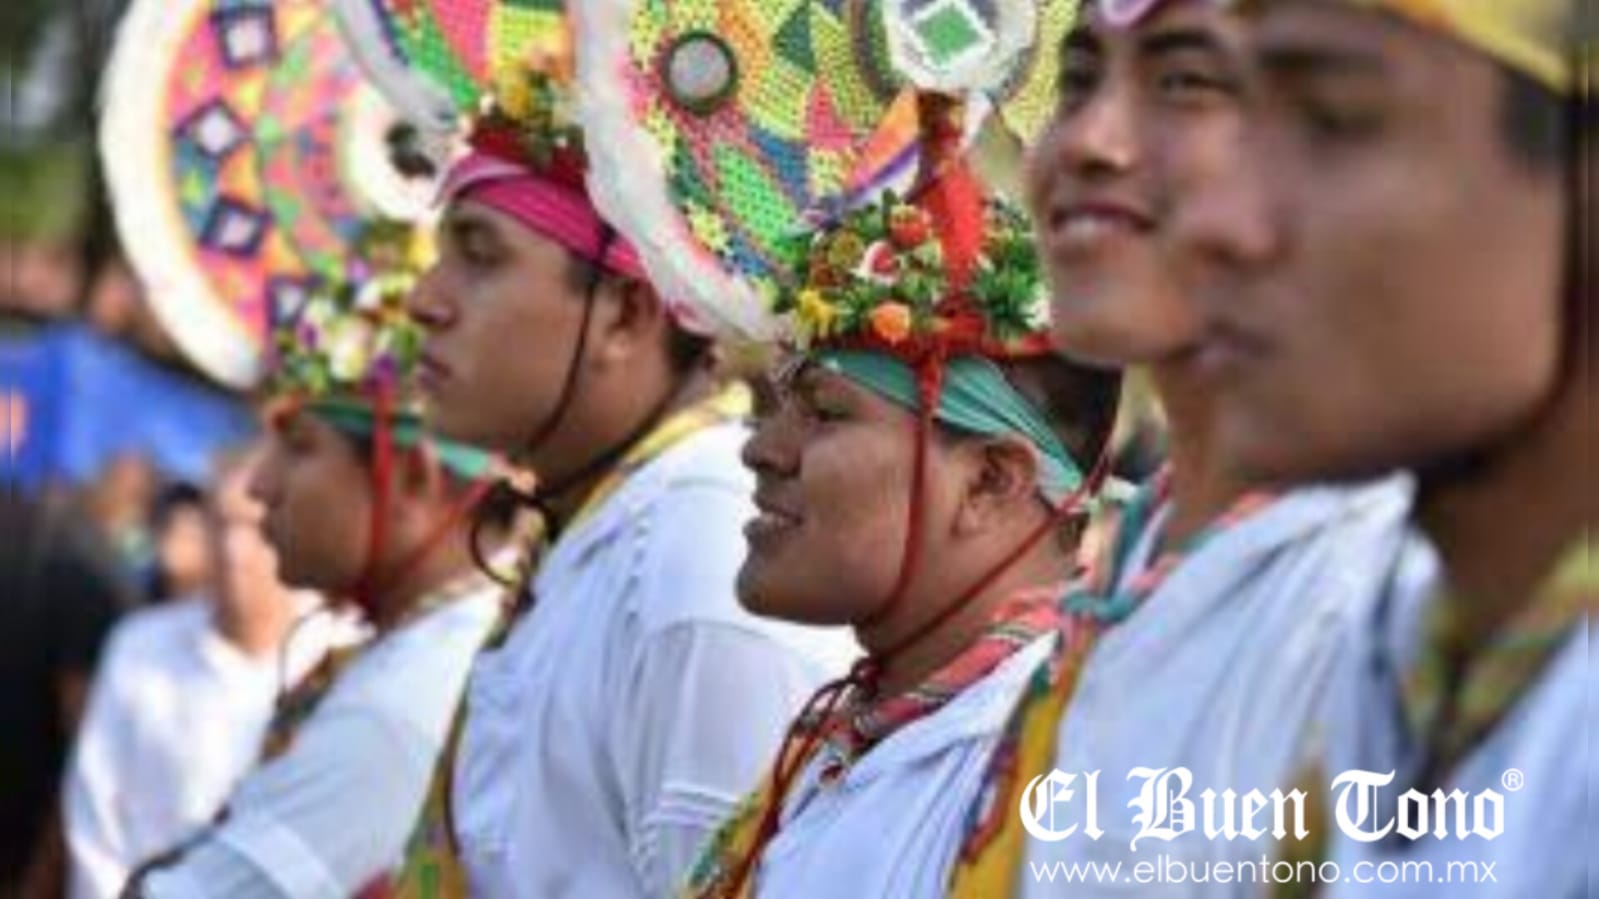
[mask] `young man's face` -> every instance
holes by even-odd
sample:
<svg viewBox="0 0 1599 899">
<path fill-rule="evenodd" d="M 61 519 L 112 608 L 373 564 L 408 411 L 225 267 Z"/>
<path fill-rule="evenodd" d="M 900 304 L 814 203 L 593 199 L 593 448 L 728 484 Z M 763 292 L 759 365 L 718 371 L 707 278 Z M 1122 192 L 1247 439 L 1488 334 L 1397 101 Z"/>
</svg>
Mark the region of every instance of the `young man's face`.
<svg viewBox="0 0 1599 899">
<path fill-rule="evenodd" d="M 368 561 L 371 507 L 370 473 L 354 440 L 314 414 L 299 410 L 274 419 L 262 459 L 253 472 L 248 494 L 264 508 L 263 530 L 268 541 L 278 554 L 283 581 L 292 586 L 334 593 L 352 588 L 361 575 Z"/>
<path fill-rule="evenodd" d="M 454 204 L 440 229 L 440 258 L 413 294 L 410 311 L 428 332 L 420 381 L 426 396 L 429 424 L 438 434 L 469 444 L 506 452 L 519 451 L 556 409 L 581 327 L 584 296 L 573 284 L 571 257 L 560 245 L 529 230 L 505 214 L 470 200 Z"/>
<path fill-rule="evenodd" d="M 761 420 L 743 452 L 744 463 L 757 475 L 755 502 L 760 513 L 745 530 L 749 551 L 738 577 L 740 602 L 755 614 L 811 624 L 845 625 L 871 616 L 892 590 L 903 559 L 911 488 L 907 472 L 915 448 L 915 415 L 843 376 L 814 365 L 805 367 L 779 390 L 781 398 Z M 928 453 L 923 557 L 949 552 L 944 524 L 952 517 L 959 469 L 941 443 L 934 441 Z"/>
<path fill-rule="evenodd" d="M 1060 102 L 1051 127 L 1030 159 L 1027 186 L 1053 288 L 1053 324 L 1057 348 L 1074 356 L 1109 365 L 1188 359 L 1201 334 L 1198 313 L 1176 274 L 1177 247 L 1170 229 L 1192 187 L 1217 177 L 1238 163 L 1245 86 L 1243 21 L 1208 0 L 1171 0 L 1135 24 L 1117 27 L 1092 10 L 1067 39 L 1060 76 Z"/>
<path fill-rule="evenodd" d="M 1202 202 L 1189 206 L 1180 236 L 1192 245 L 1198 294 L 1210 318 L 1200 366 L 1220 390 L 1218 437 L 1225 451 L 1251 475 L 1287 479 L 1352 478 L 1438 461 L 1515 433 L 1551 392 L 1559 363 L 1564 220 L 1561 173 L 1537 170 L 1512 152 L 1502 135 L 1504 75 L 1486 56 L 1385 14 L 1321 0 L 1287 0 L 1269 3 L 1254 24 L 1251 42 L 1262 85 L 1250 118 L 1246 155 L 1230 183 L 1211 185 Z"/>
</svg>

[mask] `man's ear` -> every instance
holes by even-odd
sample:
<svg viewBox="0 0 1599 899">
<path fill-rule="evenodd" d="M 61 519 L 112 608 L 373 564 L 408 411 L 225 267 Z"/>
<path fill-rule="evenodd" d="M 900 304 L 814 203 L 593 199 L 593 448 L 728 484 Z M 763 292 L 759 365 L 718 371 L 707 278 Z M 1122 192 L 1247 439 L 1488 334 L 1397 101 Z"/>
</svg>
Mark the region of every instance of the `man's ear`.
<svg viewBox="0 0 1599 899">
<path fill-rule="evenodd" d="M 976 533 L 1015 521 L 1018 510 L 1029 507 L 1037 495 L 1037 482 L 1040 466 L 1036 451 L 1027 441 L 1014 434 L 970 440 L 961 450 L 969 462 L 969 471 L 957 519 L 957 528 L 969 533 Z"/>
<path fill-rule="evenodd" d="M 593 357 L 601 363 L 622 365 L 633 364 L 642 350 L 659 346 L 663 340 L 662 331 L 666 324 L 666 307 L 653 287 L 644 280 L 627 278 L 606 278 L 597 290 L 594 331 L 590 338 L 595 342 Z"/>
</svg>

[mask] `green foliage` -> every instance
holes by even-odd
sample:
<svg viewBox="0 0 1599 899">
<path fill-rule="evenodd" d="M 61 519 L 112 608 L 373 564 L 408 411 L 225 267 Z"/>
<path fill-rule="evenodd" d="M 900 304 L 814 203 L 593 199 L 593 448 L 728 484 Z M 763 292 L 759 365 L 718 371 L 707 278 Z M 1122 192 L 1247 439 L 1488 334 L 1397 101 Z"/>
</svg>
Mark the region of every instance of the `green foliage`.
<svg viewBox="0 0 1599 899">
<path fill-rule="evenodd" d="M 90 160 L 87 148 L 77 144 L 25 150 L 0 149 L 0 239 L 19 240 L 57 240 L 69 238 L 82 229 L 89 202 L 87 191 Z"/>
</svg>

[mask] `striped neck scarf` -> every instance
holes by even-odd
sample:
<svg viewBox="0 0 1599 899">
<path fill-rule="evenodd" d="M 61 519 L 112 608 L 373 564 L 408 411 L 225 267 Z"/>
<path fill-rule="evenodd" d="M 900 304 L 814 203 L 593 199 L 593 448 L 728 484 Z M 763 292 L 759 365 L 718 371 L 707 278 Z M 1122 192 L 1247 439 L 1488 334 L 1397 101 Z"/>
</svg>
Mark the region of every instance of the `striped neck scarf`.
<svg viewBox="0 0 1599 899">
<path fill-rule="evenodd" d="M 822 728 L 828 739 L 818 742 L 797 763 L 803 768 L 826 751 L 835 761 L 820 772 L 823 782 L 834 782 L 845 773 L 847 765 L 903 727 L 932 715 L 1030 643 L 1061 627 L 1063 620 L 1058 609 L 1059 585 L 1024 590 L 1001 606 L 985 633 L 953 660 L 909 692 L 882 700 L 857 696 L 827 720 L 806 720 L 803 726 Z M 747 879 L 735 890 L 731 881 L 744 860 L 760 852 L 761 825 L 768 807 L 786 801 L 776 788 L 776 768 L 782 765 L 782 758 L 755 792 L 749 795 L 715 834 L 690 872 L 681 896 L 696 899 L 749 899 L 754 893 L 754 876 Z"/>
<path fill-rule="evenodd" d="M 1089 565 L 1088 572 L 1067 595 L 1064 601 L 1067 610 L 1075 615 L 1088 615 L 1107 624 L 1116 624 L 1126 619 L 1154 594 L 1181 565 L 1217 537 L 1272 503 L 1277 497 L 1272 492 L 1257 490 L 1242 494 L 1202 529 L 1184 540 L 1167 545 L 1136 574 L 1121 584 L 1137 543 L 1145 536 L 1161 509 L 1169 503 L 1173 476 L 1171 467 L 1165 467 L 1134 497 L 1112 526 L 1103 553 Z"/>
<path fill-rule="evenodd" d="M 909 691 L 881 698 L 856 692 L 830 722 L 822 724 L 835 751 L 845 759 L 856 759 L 904 727 L 932 715 L 994 671 L 1017 652 L 1060 627 L 1062 617 L 1057 605 L 1062 588 L 1058 585 L 1027 590 L 1008 600 L 995 614 L 984 632 L 957 656 Z"/>
<path fill-rule="evenodd" d="M 1479 651 L 1466 656 L 1461 635 L 1466 605 L 1445 589 L 1432 596 L 1427 612 L 1424 643 L 1417 661 L 1399 683 L 1401 708 L 1410 737 L 1425 751 L 1413 782 L 1419 789 L 1446 779 L 1452 770 L 1487 737 L 1528 691 L 1584 616 L 1591 616 L 1599 600 L 1599 569 L 1591 537 L 1585 535 L 1577 540 L 1560 565 L 1507 625 L 1498 630 Z M 1297 779 L 1297 787 L 1307 795 L 1310 836 L 1304 841 L 1287 841 L 1277 853 L 1279 859 L 1296 866 L 1302 862 L 1320 863 L 1330 858 L 1330 815 L 1324 766 L 1319 760 L 1306 766 Z M 1319 893 L 1314 882 L 1280 883 L 1271 893 L 1272 899 L 1309 899 Z"/>
<path fill-rule="evenodd" d="M 1445 775 L 1486 738 L 1531 687 L 1583 617 L 1591 615 L 1599 601 L 1599 563 L 1591 537 L 1585 534 L 1568 550 L 1562 562 L 1512 618 L 1475 651 L 1465 638 L 1466 620 L 1473 607 L 1446 588 L 1428 606 L 1423 646 L 1416 663 L 1400 681 L 1400 699 L 1410 734 L 1425 750 L 1421 778 L 1427 782 Z"/>
<path fill-rule="evenodd" d="M 1168 467 L 1130 501 L 1110 525 L 1102 550 L 1060 602 L 1063 639 L 1048 667 L 1038 670 L 1013 714 L 986 771 L 984 788 L 968 816 L 968 830 L 951 875 L 948 895 L 954 899 L 983 899 L 1014 894 L 1023 876 L 1028 837 L 1017 814 L 1022 792 L 1034 777 L 1053 770 L 1058 740 L 1073 738 L 1061 734 L 1061 725 L 1091 653 L 1101 637 L 1136 612 L 1185 560 L 1214 538 L 1272 501 L 1271 494 L 1255 491 L 1241 497 L 1200 532 L 1165 549 L 1133 576 L 1126 576 L 1135 544 L 1145 535 L 1170 497 L 1171 471 Z"/>
</svg>

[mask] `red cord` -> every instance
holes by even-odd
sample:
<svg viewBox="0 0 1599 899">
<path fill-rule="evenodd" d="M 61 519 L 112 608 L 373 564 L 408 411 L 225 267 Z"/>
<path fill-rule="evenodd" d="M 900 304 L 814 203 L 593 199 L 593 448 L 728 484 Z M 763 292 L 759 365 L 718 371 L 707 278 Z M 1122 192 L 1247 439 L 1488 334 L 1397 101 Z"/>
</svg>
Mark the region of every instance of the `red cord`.
<svg viewBox="0 0 1599 899">
<path fill-rule="evenodd" d="M 356 604 L 372 619 L 378 611 L 377 577 L 386 540 L 393 462 L 393 436 L 391 432 L 391 395 L 387 386 L 379 386 L 373 397 L 374 426 L 371 433 L 373 454 L 370 480 L 372 499 L 366 559 L 354 590 Z"/>
<path fill-rule="evenodd" d="M 1065 519 L 1078 510 L 1083 500 L 1097 491 L 1108 469 L 1109 457 L 1103 455 L 1091 473 L 1077 489 L 1053 508 L 1049 517 L 1009 554 L 1002 559 L 934 617 L 889 649 L 875 655 L 880 669 L 890 660 L 942 626 L 977 596 L 994 584 L 1000 577 L 1058 527 Z"/>
<path fill-rule="evenodd" d="M 481 501 L 492 484 L 483 480 L 474 481 L 469 490 L 391 572 L 381 572 L 383 551 L 388 541 L 388 524 L 391 511 L 395 457 L 394 437 L 392 431 L 392 395 L 386 387 L 378 389 L 373 398 L 374 426 L 372 433 L 373 456 L 371 470 L 372 510 L 366 559 L 353 592 L 356 604 L 372 621 L 377 619 L 381 594 L 412 573 L 445 542 L 455 528 Z"/>
<path fill-rule="evenodd" d="M 870 659 L 863 659 L 854 666 L 849 675 L 822 686 L 808 701 L 791 723 L 780 746 L 772 777 L 772 800 L 762 812 L 762 818 L 751 846 L 728 881 L 723 896 L 735 897 L 752 874 L 754 867 L 767 844 L 777 832 L 784 798 L 812 753 L 823 738 L 827 724 L 836 713 L 842 699 L 851 687 L 867 684 L 875 677 L 875 663 Z M 805 735 L 800 732 L 812 722 L 816 722 L 816 727 Z"/>
<path fill-rule="evenodd" d="M 856 628 L 867 628 L 882 622 L 896 610 L 907 594 L 920 559 L 921 539 L 925 516 L 926 468 L 936 412 L 942 393 L 945 364 L 943 355 L 935 350 L 921 359 L 916 366 L 920 406 L 915 423 L 911 492 L 907 517 L 907 528 L 900 569 L 894 587 L 888 596 L 874 611 L 855 623 Z"/>
<path fill-rule="evenodd" d="M 456 526 L 468 516 L 493 486 L 491 481 L 479 480 L 472 482 L 467 492 L 417 545 L 415 549 L 406 554 L 405 560 L 379 582 L 380 587 L 385 588 L 401 582 L 446 541 Z"/>
</svg>

